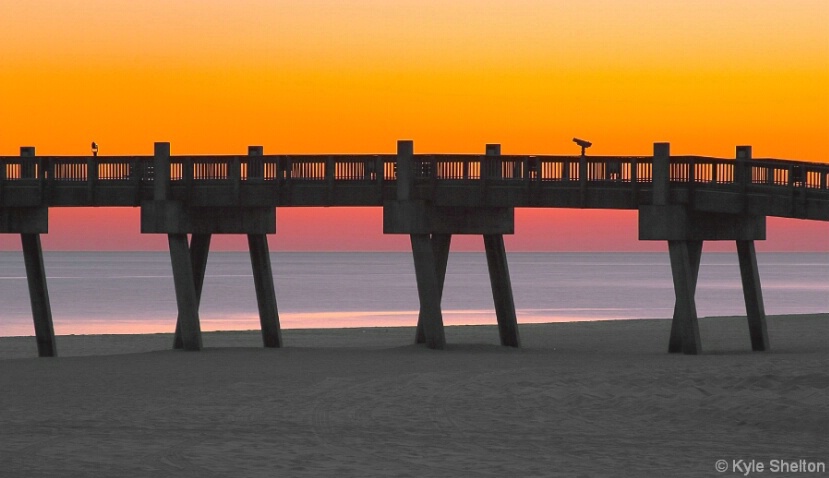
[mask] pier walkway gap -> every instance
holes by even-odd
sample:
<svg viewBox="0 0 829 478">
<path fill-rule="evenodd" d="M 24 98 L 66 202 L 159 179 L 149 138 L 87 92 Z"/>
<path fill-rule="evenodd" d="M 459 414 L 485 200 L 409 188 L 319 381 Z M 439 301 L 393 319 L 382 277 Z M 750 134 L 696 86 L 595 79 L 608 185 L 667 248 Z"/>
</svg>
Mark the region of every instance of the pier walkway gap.
<svg viewBox="0 0 829 478">
<path fill-rule="evenodd" d="M 178 312 L 174 347 L 189 350 L 202 348 L 198 309 L 212 234 L 247 234 L 264 346 L 283 346 L 266 235 L 276 232 L 276 207 L 383 207 L 384 233 L 410 235 L 420 304 L 416 341 L 438 349 L 446 346 L 440 305 L 452 234 L 474 234 L 483 236 L 501 344 L 518 347 L 520 343 L 503 235 L 513 233 L 515 207 L 628 209 L 639 211 L 639 239 L 668 242 L 676 302 L 668 351 L 698 354 L 701 350 L 695 302 L 695 292 L 703 241 L 717 240 L 736 241 L 752 349 L 760 352 L 769 348 L 754 241 L 765 239 L 767 216 L 829 221 L 829 164 L 752 158 L 751 146 L 736 147 L 736 159 L 670 155 L 668 143 L 655 143 L 652 156 L 609 157 L 501 155 L 499 144 L 487 145 L 483 155 L 415 154 L 412 141 L 399 141 L 396 155 L 264 155 L 262 147 L 250 146 L 246 156 L 170 156 L 170 143 L 155 143 L 154 156 L 85 157 L 37 156 L 33 147 L 21 147 L 20 156 L 0 157 L 0 233 L 21 234 L 39 356 L 57 355 L 40 235 L 47 232 L 49 207 L 141 207 L 141 232 L 168 235 Z"/>
</svg>

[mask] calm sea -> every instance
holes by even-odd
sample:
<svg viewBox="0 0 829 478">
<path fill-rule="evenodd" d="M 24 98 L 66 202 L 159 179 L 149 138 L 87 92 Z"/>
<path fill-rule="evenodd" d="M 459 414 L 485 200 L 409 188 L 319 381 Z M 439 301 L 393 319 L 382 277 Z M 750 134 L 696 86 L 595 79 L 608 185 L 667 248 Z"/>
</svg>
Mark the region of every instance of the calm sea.
<svg viewBox="0 0 829 478">
<path fill-rule="evenodd" d="M 673 309 L 673 293 L 668 253 L 511 253 L 508 257 L 519 323 L 565 321 L 670 317 Z M 281 323 L 284 328 L 411 326 L 416 323 L 418 302 L 412 259 L 409 253 L 275 253 L 271 256 Z M 175 326 L 176 308 L 169 254 L 162 252 L 46 252 L 45 263 L 56 334 L 171 332 Z M 764 253 L 758 257 L 767 314 L 829 313 L 829 253 Z M 241 252 L 212 252 L 209 258 L 200 312 L 203 330 L 255 329 L 259 326 L 249 255 Z M 445 324 L 495 324 L 486 260 L 482 253 L 450 253 L 443 303 Z M 703 253 L 696 300 L 699 316 L 745 314 L 736 254 Z M 32 318 L 21 252 L 0 252 L 0 336 L 33 335 Z"/>
</svg>

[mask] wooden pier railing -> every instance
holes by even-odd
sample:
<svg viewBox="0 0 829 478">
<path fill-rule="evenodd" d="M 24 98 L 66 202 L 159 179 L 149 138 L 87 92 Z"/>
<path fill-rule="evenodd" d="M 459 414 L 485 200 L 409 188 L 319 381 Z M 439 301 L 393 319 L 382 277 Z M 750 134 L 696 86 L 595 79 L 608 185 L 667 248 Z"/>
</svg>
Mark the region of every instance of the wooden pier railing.
<svg viewBox="0 0 829 478">
<path fill-rule="evenodd" d="M 440 154 L 417 154 L 412 157 L 414 184 L 437 187 L 468 186 L 477 183 L 500 188 L 518 188 L 531 185 L 541 191 L 552 191 L 560 187 L 581 187 L 582 192 L 602 188 L 629 189 L 634 192 L 649 187 L 653 179 L 653 158 L 648 156 L 459 155 Z M 390 187 L 397 178 L 397 155 L 260 155 L 170 156 L 170 186 L 184 185 L 188 188 L 235 184 L 237 189 L 246 184 L 270 185 L 277 188 L 323 185 L 377 190 L 377 183 Z M 131 196 L 137 200 L 152 198 L 141 190 L 151 191 L 156 172 L 154 156 L 106 156 L 90 157 L 34 156 L 31 149 L 25 148 L 28 155 L 0 157 L 0 192 L 28 186 L 54 192 L 84 186 L 96 200 L 88 205 L 105 206 L 113 194 L 95 196 L 95 191 L 108 188 L 133 189 Z M 762 158 L 727 159 L 698 156 L 670 156 L 669 181 L 675 187 L 689 190 L 738 187 L 743 193 L 764 194 L 769 196 L 829 199 L 829 164 Z M 75 195 L 71 201 L 61 201 L 61 194 L 47 194 L 42 201 L 47 206 L 85 206 Z M 22 203 L 0 193 L 0 207 L 16 207 Z M 355 205 L 382 205 L 382 194 L 375 199 L 355 201 Z M 137 205 L 125 200 L 112 199 L 112 205 Z M 632 198 L 618 207 L 631 208 L 637 206 Z M 513 206 L 539 206 L 518 201 Z M 284 199 L 279 206 L 291 206 L 290 200 Z M 578 207 L 601 207 L 582 203 Z M 330 205 L 348 205 L 346 200 Z"/>
<path fill-rule="evenodd" d="M 415 177 L 445 180 L 476 180 L 480 179 L 560 181 L 578 181 L 583 173 L 589 182 L 601 181 L 650 182 L 652 178 L 652 157 L 586 157 L 583 165 L 579 156 L 516 156 L 440 155 L 414 155 Z M 260 179 L 327 180 L 331 175 L 335 181 L 375 181 L 381 169 L 385 180 L 396 180 L 395 155 L 268 155 L 255 157 L 243 156 L 187 156 L 171 157 L 171 180 L 232 180 L 235 163 L 241 180 Z M 100 181 L 152 181 L 153 156 L 103 157 L 7 157 L 0 157 L 0 181 L 31 180 L 49 180 L 61 182 L 87 181 L 93 176 Z M 744 162 L 753 184 L 806 187 L 812 189 L 826 189 L 829 176 L 829 164 L 759 158 Z M 671 182 L 694 182 L 722 184 L 735 183 L 737 160 L 696 156 L 671 156 L 670 176 Z"/>
</svg>

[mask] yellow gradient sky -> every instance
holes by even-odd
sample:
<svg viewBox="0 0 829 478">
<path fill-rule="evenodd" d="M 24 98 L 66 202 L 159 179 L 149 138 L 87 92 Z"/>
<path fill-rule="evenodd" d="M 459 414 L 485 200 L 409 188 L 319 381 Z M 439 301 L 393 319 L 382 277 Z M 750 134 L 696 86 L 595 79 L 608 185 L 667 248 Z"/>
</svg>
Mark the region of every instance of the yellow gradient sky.
<svg viewBox="0 0 829 478">
<path fill-rule="evenodd" d="M 486 142 L 501 142 L 504 153 L 576 153 L 571 137 L 580 135 L 593 141 L 592 154 L 649 154 L 654 141 L 670 141 L 674 153 L 732 157 L 737 144 L 753 144 L 755 156 L 829 162 L 829 1 L 549 1 L 533 0 L 487 1 L 455 0 L 337 1 L 211 0 L 189 1 L 35 1 L 1 3 L 0 16 L 0 155 L 16 155 L 20 145 L 35 145 L 39 154 L 87 154 L 92 139 L 101 144 L 101 154 L 151 154 L 153 141 L 171 141 L 174 154 L 242 153 L 248 144 L 264 144 L 266 153 L 340 152 L 393 152 L 396 139 L 414 139 L 416 152 L 481 152 Z M 575 211 L 524 214 L 516 230 L 542 234 L 557 222 L 579 228 Z M 291 227 L 331 214 L 309 210 L 280 216 L 280 228 L 290 238 L 304 235 Z M 48 237 L 53 247 L 83 248 L 82 231 L 58 227 L 65 239 Z M 378 249 L 398 242 L 380 239 L 378 214 L 355 212 L 354 227 L 376 227 Z M 783 227 L 810 230 L 815 238 L 828 232 L 827 226 L 783 223 Z M 107 211 L 109 215 L 129 222 L 137 237 L 138 224 L 129 211 Z M 67 224 L 90 214 L 60 210 Z M 539 249 L 529 238 L 526 247 Z"/>
</svg>

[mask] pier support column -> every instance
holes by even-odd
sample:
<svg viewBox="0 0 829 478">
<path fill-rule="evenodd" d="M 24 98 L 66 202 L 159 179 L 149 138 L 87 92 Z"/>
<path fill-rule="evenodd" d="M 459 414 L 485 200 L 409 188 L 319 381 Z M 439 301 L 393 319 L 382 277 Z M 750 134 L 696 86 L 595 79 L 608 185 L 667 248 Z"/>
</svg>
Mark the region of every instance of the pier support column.
<svg viewBox="0 0 829 478">
<path fill-rule="evenodd" d="M 236 158 L 227 163 L 226 185 L 212 190 L 209 195 L 197 195 L 192 187 L 194 164 L 209 165 L 186 158 L 178 158 L 173 162 L 182 164 L 182 184 L 171 184 L 170 143 L 156 143 L 154 162 L 154 199 L 141 201 L 141 233 L 167 233 L 170 246 L 178 311 L 174 348 L 199 351 L 202 347 L 199 319 L 199 309 L 210 242 L 213 234 L 245 234 L 248 238 L 264 345 L 268 347 L 278 347 L 282 345 L 266 235 L 276 233 L 276 214 L 273 206 L 253 205 L 244 204 L 245 193 L 242 189 L 242 166 Z M 248 160 L 248 177 L 255 180 L 257 173 L 261 182 L 262 161 Z M 253 146 L 248 149 L 250 156 L 262 156 L 262 147 Z M 188 234 L 193 235 L 188 245 Z"/>
<path fill-rule="evenodd" d="M 432 234 L 430 240 L 434 258 L 437 285 L 438 303 L 439 305 L 442 298 L 451 239 L 451 234 Z M 423 328 L 424 326 L 424 310 L 421 306 L 419 314 L 416 332 L 415 343 L 421 344 L 426 343 L 426 339 Z"/>
<path fill-rule="evenodd" d="M 695 301 L 695 289 L 696 281 L 692 265 L 689 241 L 669 240 L 669 250 L 676 302 L 675 310 L 674 325 L 678 330 L 681 338 L 681 349 L 684 354 L 700 354 L 701 348 Z"/>
<path fill-rule="evenodd" d="M 44 203 L 42 186 L 39 190 L 33 190 L 27 200 L 34 205 L 15 207 L 0 207 L 0 233 L 20 234 L 25 265 L 38 353 L 40 357 L 57 357 L 56 343 L 40 238 L 40 234 L 48 233 L 48 208 Z M 40 179 L 44 177 L 42 170 L 38 173 L 38 163 L 43 164 L 36 156 L 34 146 L 20 147 L 20 179 Z M 0 179 L 6 179 L 6 169 L 3 165 L 0 169 Z M 4 189 L 0 186 L 0 195 Z"/>
<path fill-rule="evenodd" d="M 766 220 L 764 216 L 753 216 L 744 207 L 731 213 L 712 212 L 703 205 L 678 201 L 671 192 L 670 171 L 671 162 L 670 147 L 667 143 L 655 143 L 654 147 L 653 164 L 653 187 L 652 204 L 639 206 L 639 240 L 664 240 L 668 242 L 676 300 L 668 347 L 669 353 L 699 354 L 701 347 L 695 302 L 695 296 L 703 241 L 736 240 L 752 347 L 756 351 L 768 350 L 769 344 L 765 321 L 765 315 L 754 247 L 754 240 L 764 240 L 766 236 Z M 744 164 L 738 164 L 735 178 L 738 183 L 745 181 L 748 169 Z M 750 147 L 738 147 L 737 156 L 743 162 L 750 154 Z"/>
<path fill-rule="evenodd" d="M 193 234 L 190 241 L 189 252 L 196 298 L 196 307 L 199 307 L 209 250 L 211 234 Z M 183 349 L 184 347 L 181 335 L 181 314 L 179 314 L 177 318 L 173 349 Z"/>
<path fill-rule="evenodd" d="M 677 353 L 682 352 L 682 332 L 680 306 L 679 301 L 675 301 L 669 344 L 669 353 Z M 687 243 L 690 266 L 691 279 L 690 287 L 695 293 L 698 277 L 703 241 L 686 241 Z"/>
<path fill-rule="evenodd" d="M 503 237 L 501 234 L 483 234 L 488 267 L 501 344 L 505 346 L 519 347 L 520 343 L 514 302 Z"/>
<path fill-rule="evenodd" d="M 270 348 L 282 347 L 282 340 L 270 259 L 267 238 L 266 234 L 248 234 L 248 241 L 258 306 L 263 342 L 264 346 Z"/>
<path fill-rule="evenodd" d="M 441 296 L 434 252 L 431 239 L 429 234 L 410 234 L 411 238 L 420 308 L 419 324 L 422 324 L 422 330 L 425 344 L 432 349 L 445 349 L 445 335 L 440 304 Z"/>
<path fill-rule="evenodd" d="M 40 238 L 39 234 L 22 233 L 21 238 L 28 284 L 38 351 L 39 357 L 52 357 L 57 356 L 57 352 L 50 304 L 48 292 Z"/>
<path fill-rule="evenodd" d="M 761 287 L 754 245 L 754 241 L 746 240 L 737 240 L 736 242 L 748 323 L 752 347 L 752 351 L 769 351 L 769 342 Z"/>
<path fill-rule="evenodd" d="M 197 351 L 202 349 L 202 342 L 198 309 L 199 302 L 196 292 L 193 269 L 186 234 L 168 234 L 168 239 L 171 257 L 178 313 L 178 322 L 181 340 L 183 349 L 189 351 Z"/>
<path fill-rule="evenodd" d="M 514 208 L 499 206 L 471 206 L 453 201 L 445 204 L 435 204 L 430 194 L 423 191 L 423 177 L 417 177 L 415 165 L 413 141 L 398 141 L 396 164 L 396 193 L 394 199 L 385 200 L 383 206 L 383 231 L 387 234 L 408 234 L 411 239 L 420 305 L 415 340 L 419 344 L 424 343 L 431 348 L 445 348 L 445 338 L 441 306 L 451 237 L 455 234 L 471 234 L 484 236 L 494 301 L 502 345 L 519 346 L 516 317 L 502 234 L 514 234 Z M 481 162 L 481 177 L 500 178 L 501 170 L 496 157 L 500 154 L 500 144 L 487 144 L 486 150 L 487 159 Z M 436 171 L 435 166 L 419 160 L 418 165 L 431 166 L 430 171 Z M 466 163 L 461 167 L 469 168 Z M 431 176 L 433 182 L 437 176 Z"/>
</svg>

